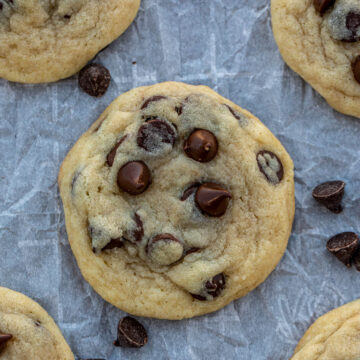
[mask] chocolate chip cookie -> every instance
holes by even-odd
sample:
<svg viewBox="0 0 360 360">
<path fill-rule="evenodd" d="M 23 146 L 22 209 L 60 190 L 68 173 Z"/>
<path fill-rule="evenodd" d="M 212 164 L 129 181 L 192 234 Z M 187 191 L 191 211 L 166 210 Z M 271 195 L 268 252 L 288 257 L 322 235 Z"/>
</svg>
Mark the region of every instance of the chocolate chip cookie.
<svg viewBox="0 0 360 360">
<path fill-rule="evenodd" d="M 354 360 L 360 359 L 360 299 L 335 309 L 319 318 L 307 331 L 304 336 L 300 341 L 295 350 L 292 360 Z"/>
<path fill-rule="evenodd" d="M 24 295 L 6 288 L 0 287 L 0 359 L 5 360 L 74 360 L 74 356 L 54 321 L 40 305 Z"/>
<path fill-rule="evenodd" d="M 127 312 L 137 315 L 170 319 L 179 319 L 204 314 L 219 309 L 233 300 L 246 294 L 262 282 L 276 266 L 285 250 L 290 233 L 294 214 L 294 197 L 293 164 L 288 154 L 279 142 L 257 118 L 206 87 L 169 82 L 132 90 L 116 99 L 75 145 L 62 164 L 59 176 L 59 185 L 64 208 L 69 241 L 84 277 L 104 299 Z"/>
<path fill-rule="evenodd" d="M 56 81 L 70 76 L 77 72 L 102 49 L 124 32 L 133 20 L 139 8 L 140 0 L 109 0 L 105 1 L 89 0 L 0 0 L 0 77 L 12 81 L 28 83 L 36 83 Z"/>
<path fill-rule="evenodd" d="M 338 111 L 353 116 L 360 117 L 360 1 L 353 0 L 272 0 L 271 5 L 273 32 L 281 53 L 286 63 L 326 99 L 329 104 Z"/>
</svg>

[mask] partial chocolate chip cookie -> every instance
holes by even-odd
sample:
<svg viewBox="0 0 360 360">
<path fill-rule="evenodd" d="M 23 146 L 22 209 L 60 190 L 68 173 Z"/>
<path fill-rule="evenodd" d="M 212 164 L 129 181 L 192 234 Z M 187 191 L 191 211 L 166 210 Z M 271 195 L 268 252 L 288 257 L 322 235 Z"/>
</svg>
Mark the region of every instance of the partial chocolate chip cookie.
<svg viewBox="0 0 360 360">
<path fill-rule="evenodd" d="M 24 295 L 6 288 L 0 287 L 0 360 L 74 360 L 74 356 L 54 321 L 40 305 Z"/>
<path fill-rule="evenodd" d="M 265 126 L 251 114 L 204 86 L 192 86 L 180 83 L 169 82 L 132 90 L 116 99 L 80 139 L 66 157 L 59 174 L 59 185 L 64 207 L 69 241 L 83 275 L 102 297 L 119 308 L 136 315 L 170 319 L 180 319 L 215 311 L 235 299 L 244 295 L 261 283 L 275 267 L 285 250 L 290 233 L 294 214 L 294 197 L 293 164 L 287 152 Z"/>
<path fill-rule="evenodd" d="M 271 5 L 273 32 L 281 53 L 286 63 L 326 99 L 329 104 L 338 111 L 348 115 L 360 117 L 360 0 L 272 0 Z"/>
<path fill-rule="evenodd" d="M 356 360 L 360 359 L 360 299 L 335 309 L 319 318 L 307 331 L 304 336 L 300 341 L 295 350 L 292 360 Z"/>
<path fill-rule="evenodd" d="M 71 76 L 77 72 L 102 49 L 126 30 L 136 15 L 140 4 L 140 0 L 108 0 L 104 1 L 90 0 L 0 0 L 0 77 L 13 81 L 27 83 L 36 83 L 56 81 Z"/>
</svg>

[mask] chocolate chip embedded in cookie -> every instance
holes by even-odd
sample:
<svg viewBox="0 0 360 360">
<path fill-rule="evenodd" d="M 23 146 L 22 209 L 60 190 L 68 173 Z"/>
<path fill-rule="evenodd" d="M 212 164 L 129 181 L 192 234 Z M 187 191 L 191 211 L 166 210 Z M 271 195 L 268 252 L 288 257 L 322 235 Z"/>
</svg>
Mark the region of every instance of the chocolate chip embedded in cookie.
<svg viewBox="0 0 360 360">
<path fill-rule="evenodd" d="M 137 136 L 137 142 L 138 146 L 148 152 L 155 152 L 162 151 L 166 149 L 171 150 L 174 145 L 177 136 L 175 127 L 169 122 L 165 120 L 157 119 L 151 119 L 143 124 L 139 129 Z"/>
<path fill-rule="evenodd" d="M 129 316 L 127 316 L 119 321 L 117 339 L 114 343 L 115 346 L 128 347 L 139 348 L 143 346 L 147 343 L 148 339 L 147 333 L 145 329 L 141 323 L 135 319 Z"/>
<path fill-rule="evenodd" d="M 359 57 L 358 55 L 353 63 L 353 67 L 352 65 L 354 77 L 356 81 L 360 84 L 360 54 Z"/>
<path fill-rule="evenodd" d="M 120 189 L 132 195 L 138 195 L 142 193 L 147 189 L 151 182 L 151 174 L 149 169 L 146 164 L 142 161 L 130 161 L 121 167 L 118 172 L 117 179 L 117 183 Z"/>
<path fill-rule="evenodd" d="M 312 193 L 313 198 L 320 203 L 324 205 L 331 211 L 335 213 L 339 213 L 342 211 L 342 207 L 341 202 L 344 194 L 345 184 L 343 181 L 329 181 L 319 185 L 315 187 Z"/>
<path fill-rule="evenodd" d="M 4 347 L 7 342 L 11 339 L 12 339 L 13 336 L 10 334 L 2 334 L 0 331 L 0 351 L 3 350 Z"/>
<path fill-rule="evenodd" d="M 345 232 L 336 235 L 329 239 L 327 243 L 327 249 L 348 267 L 351 267 L 351 262 L 354 255 L 359 247 L 359 238 L 355 233 L 351 232 Z"/>
<path fill-rule="evenodd" d="M 68 237 L 83 275 L 100 295 L 122 310 L 136 315 L 172 319 L 179 319 L 204 314 L 219 309 L 238 297 L 244 295 L 263 281 L 274 268 L 284 253 L 292 224 L 294 209 L 293 165 L 286 151 L 263 124 L 251 114 L 205 87 L 196 87 L 180 83 L 166 83 L 136 89 L 122 95 L 109 106 L 98 122 L 85 133 L 66 157 L 59 175 L 59 185 L 64 207 Z M 75 182 L 75 191 L 71 191 L 74 175 L 80 168 L 82 173 Z M 100 131 L 93 131 L 100 122 Z"/>
<path fill-rule="evenodd" d="M 269 182 L 275 185 L 281 182 L 283 178 L 284 173 L 283 166 L 279 158 L 272 152 L 263 150 L 258 153 L 256 157 L 259 169 L 263 174 Z"/>
<path fill-rule="evenodd" d="M 208 162 L 212 160 L 216 155 L 218 151 L 218 143 L 216 138 L 213 133 L 207 130 L 201 129 L 197 129 L 188 137 L 184 143 L 184 150 L 187 155 L 188 156 L 196 161 L 203 162 Z"/>
<path fill-rule="evenodd" d="M 210 300 L 211 300 L 219 296 L 225 287 L 226 282 L 224 274 L 220 273 L 215 276 L 210 280 L 209 280 L 205 283 L 203 288 L 200 294 L 191 294 L 194 298 L 201 301 Z"/>
<path fill-rule="evenodd" d="M 322 15 L 335 3 L 335 0 L 313 0 L 313 3 L 316 10 Z"/>
<path fill-rule="evenodd" d="M 204 183 L 197 188 L 195 195 L 195 202 L 198 207 L 201 211 L 207 215 L 214 217 L 219 217 L 225 214 L 230 200 L 232 196 L 230 192 L 225 189 L 220 185 L 215 183 Z"/>
<path fill-rule="evenodd" d="M 349 42 L 354 42 L 360 40 L 360 5 L 358 0 L 337 0 L 334 8 L 327 19 L 327 23 L 331 36 L 336 40 L 344 41 Z"/>
<path fill-rule="evenodd" d="M 147 245 L 146 250 L 149 258 L 155 263 L 159 265 L 170 265 L 176 262 L 181 259 L 184 253 L 184 248 L 182 242 L 170 234 L 159 234 L 152 238 Z"/>
</svg>

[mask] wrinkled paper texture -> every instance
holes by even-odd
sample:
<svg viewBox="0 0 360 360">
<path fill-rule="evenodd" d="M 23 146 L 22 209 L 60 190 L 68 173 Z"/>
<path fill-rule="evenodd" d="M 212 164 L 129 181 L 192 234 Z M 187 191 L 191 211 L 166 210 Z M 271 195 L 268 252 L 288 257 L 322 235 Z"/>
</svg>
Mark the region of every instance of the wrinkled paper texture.
<svg viewBox="0 0 360 360">
<path fill-rule="evenodd" d="M 0 250 L 0 284 L 24 293 L 39 302 L 55 319 L 76 356 L 84 358 L 125 359 L 242 359 L 271 360 L 288 359 L 308 326 L 320 315 L 360 296 L 360 274 L 354 269 L 348 269 L 326 250 L 326 239 L 341 231 L 358 231 L 360 210 L 359 149 L 360 121 L 337 113 L 307 84 L 287 67 L 282 60 L 272 35 L 269 0 L 143 0 L 137 19 L 124 34 L 96 57 L 96 61 L 106 66 L 111 72 L 112 82 L 106 95 L 99 99 L 92 98 L 78 89 L 76 76 L 54 84 L 36 85 L 22 85 L 0 80 Z M 116 348 L 111 343 L 115 339 L 117 322 L 124 313 L 102 300 L 82 278 L 68 243 L 57 182 L 57 175 L 61 162 L 78 137 L 95 121 L 110 102 L 121 93 L 137 86 L 153 84 L 166 79 L 206 85 L 258 116 L 282 142 L 294 160 L 296 187 L 296 216 L 292 235 L 285 255 L 276 269 L 264 283 L 248 295 L 213 314 L 182 321 L 139 319 L 148 330 L 149 343 L 140 350 Z M 341 179 L 347 182 L 344 212 L 336 216 L 316 203 L 311 196 L 311 189 L 321 181 Z"/>
</svg>

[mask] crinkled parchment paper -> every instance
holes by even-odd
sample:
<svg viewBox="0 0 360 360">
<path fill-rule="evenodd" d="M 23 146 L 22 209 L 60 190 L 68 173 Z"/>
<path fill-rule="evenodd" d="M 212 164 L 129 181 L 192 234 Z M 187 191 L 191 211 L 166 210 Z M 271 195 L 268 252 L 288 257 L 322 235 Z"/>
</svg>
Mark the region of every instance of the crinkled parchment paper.
<svg viewBox="0 0 360 360">
<path fill-rule="evenodd" d="M 78 89 L 76 76 L 54 84 L 38 85 L 23 85 L 0 81 L 0 284 L 22 292 L 38 301 L 56 320 L 75 354 L 81 358 L 130 359 L 242 359 L 271 360 L 288 359 L 308 326 L 320 315 L 335 307 L 360 297 L 360 274 L 354 269 L 348 269 L 325 250 L 326 240 L 339 231 L 359 231 L 360 200 L 359 159 L 360 121 L 340 114 L 332 110 L 325 101 L 283 63 L 271 33 L 270 0 L 143 0 L 138 16 L 126 33 L 97 56 L 96 60 L 110 69 L 112 77 L 111 87 L 103 98 L 93 99 Z M 82 278 L 69 246 L 65 229 L 63 212 L 56 181 L 59 167 L 67 152 L 78 138 L 117 95 L 134 87 L 166 80 L 174 80 L 207 85 L 259 117 L 283 143 L 294 160 L 296 184 L 296 217 L 288 248 L 282 261 L 268 279 L 254 291 L 216 313 L 188 320 L 174 322 L 149 319 L 140 319 L 149 331 L 149 343 L 140 350 L 115 348 L 111 343 L 115 338 L 117 321 L 124 313 L 102 300 Z M 346 181 L 345 211 L 339 215 L 333 214 L 313 201 L 310 190 L 319 182 L 338 178 Z"/>
</svg>

